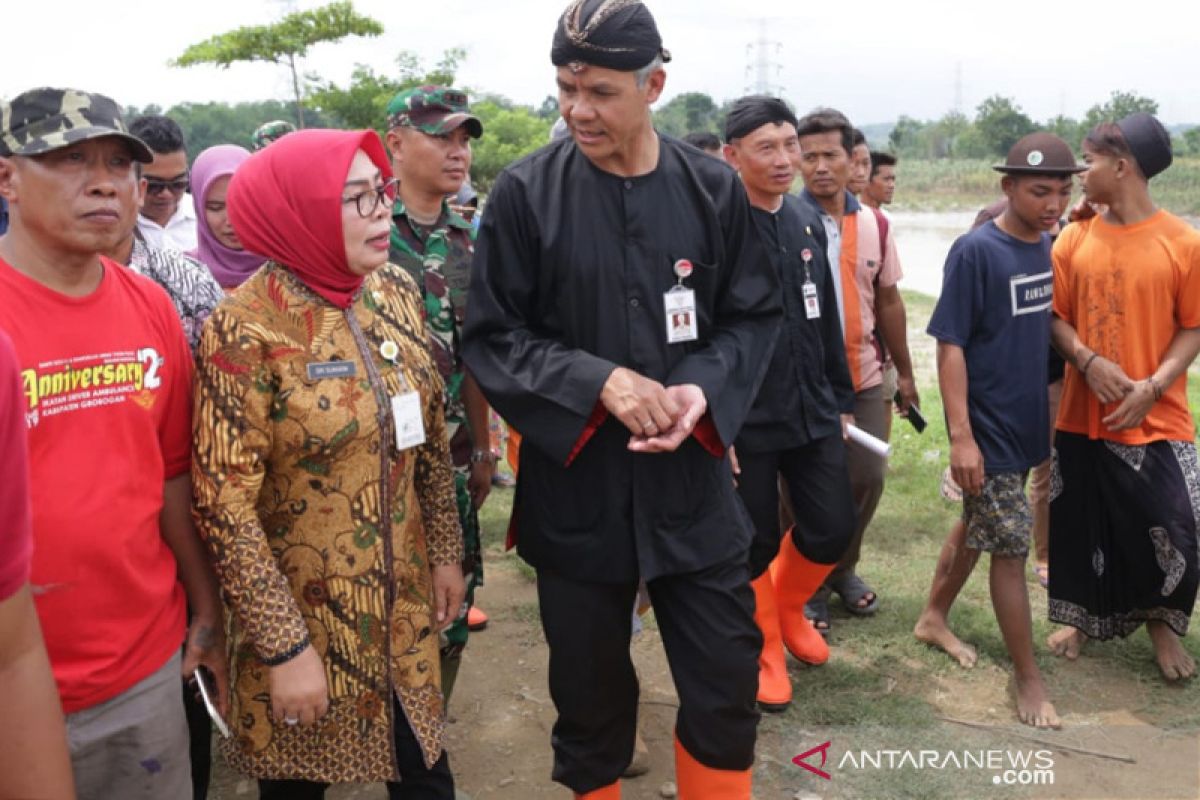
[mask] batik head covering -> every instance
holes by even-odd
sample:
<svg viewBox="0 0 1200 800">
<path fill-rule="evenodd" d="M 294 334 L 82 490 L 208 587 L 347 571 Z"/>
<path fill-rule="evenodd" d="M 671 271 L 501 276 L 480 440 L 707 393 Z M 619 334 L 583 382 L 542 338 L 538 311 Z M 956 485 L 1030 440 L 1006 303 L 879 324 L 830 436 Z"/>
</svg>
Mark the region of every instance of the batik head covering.
<svg viewBox="0 0 1200 800">
<path fill-rule="evenodd" d="M 573 0 L 561 17 L 555 32 L 551 55 L 552 63 L 557 66 L 579 63 L 623 71 L 635 71 L 648 65 L 657 57 L 669 62 L 672 56 L 662 47 L 662 40 L 653 17 L 641 0 Z"/>
<path fill-rule="evenodd" d="M 226 289 L 236 288 L 258 269 L 266 259 L 260 255 L 244 250 L 234 250 L 221 243 L 208 224 L 205 212 L 208 194 L 213 184 L 220 178 L 233 175 L 241 164 L 251 157 L 249 151 L 236 145 L 219 145 L 207 149 L 198 156 L 192 166 L 191 175 L 193 198 L 197 219 L 198 248 L 189 254 L 206 265 L 219 284 Z"/>
<path fill-rule="evenodd" d="M 237 235 L 245 247 L 283 265 L 311 290 L 341 309 L 349 308 L 364 279 L 350 271 L 345 251 L 342 221 L 342 205 L 345 182 L 356 151 L 364 150 L 381 172 L 384 182 L 392 178 L 389 160 L 377 133 L 373 131 L 344 131 L 309 129 L 291 134 L 249 157 L 234 174 L 227 197 L 228 211 Z"/>
</svg>

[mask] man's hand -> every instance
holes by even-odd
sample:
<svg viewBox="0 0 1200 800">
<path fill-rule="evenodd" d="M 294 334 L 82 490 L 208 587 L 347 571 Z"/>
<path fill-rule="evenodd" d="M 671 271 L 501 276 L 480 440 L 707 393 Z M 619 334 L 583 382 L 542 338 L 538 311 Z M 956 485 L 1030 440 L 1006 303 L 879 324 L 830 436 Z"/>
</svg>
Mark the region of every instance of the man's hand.
<svg viewBox="0 0 1200 800">
<path fill-rule="evenodd" d="M 619 419 L 635 437 L 655 437 L 673 428 L 679 415 L 679 404 L 661 384 L 646 378 L 633 371 L 619 366 L 611 373 L 600 394 L 600 401 L 608 411 Z"/>
<path fill-rule="evenodd" d="M 473 506 L 476 510 L 480 509 L 489 495 L 496 469 L 496 461 L 491 458 L 480 461 L 476 461 L 471 464 L 467 485 L 468 492 Z"/>
<path fill-rule="evenodd" d="M 670 387 L 665 390 L 667 398 L 678 411 L 678 416 L 673 425 L 656 435 L 636 436 L 631 438 L 629 445 L 630 451 L 646 453 L 673 452 L 691 435 L 696 425 L 707 410 L 707 402 L 702 389 L 693 383 Z"/>
<path fill-rule="evenodd" d="M 322 717 L 328 711 L 329 701 L 325 669 L 320 656 L 310 644 L 294 658 L 282 664 L 269 668 L 269 687 L 272 715 L 277 723 L 311 725 Z"/>
<path fill-rule="evenodd" d="M 855 424 L 855 416 L 852 414 L 840 414 L 841 427 L 843 440 L 847 442 L 849 441 L 849 434 L 848 427 Z"/>
<path fill-rule="evenodd" d="M 190 623 L 182 661 L 181 673 L 185 681 L 191 679 L 196 669 L 201 666 L 206 667 L 215 680 L 217 693 L 216 706 L 221 715 L 225 716 L 228 710 L 229 685 L 228 664 L 223 620 L 197 616 Z"/>
<path fill-rule="evenodd" d="M 900 401 L 896 406 L 896 412 L 899 416 L 907 414 L 910 408 L 914 406 L 919 407 L 919 394 L 914 379 L 911 375 L 907 377 L 903 376 L 898 376 L 897 383 L 897 391 L 899 395 Z"/>
<path fill-rule="evenodd" d="M 461 613 L 466 590 L 461 564 L 434 566 L 432 570 L 432 578 L 435 614 L 438 631 L 443 630 L 455 621 Z"/>
<path fill-rule="evenodd" d="M 736 489 L 738 483 L 737 478 L 741 475 L 740 465 L 735 448 L 732 444 L 728 449 L 728 454 L 731 464 L 732 473 L 734 477 L 733 483 Z"/>
<path fill-rule="evenodd" d="M 1154 388 L 1149 380 L 1138 381 L 1113 412 L 1103 418 L 1102 422 L 1112 431 L 1119 431 L 1139 427 L 1156 402 Z"/>
<path fill-rule="evenodd" d="M 1101 356 L 1096 355 L 1087 366 L 1085 378 L 1089 387 L 1104 404 L 1122 402 L 1128 394 L 1133 391 L 1135 385 L 1118 364 Z"/>
<path fill-rule="evenodd" d="M 951 472 L 955 482 L 959 485 L 965 494 L 976 495 L 981 494 L 984 477 L 984 463 L 982 455 L 975 441 L 973 436 L 962 436 L 952 441 L 950 455 Z"/>
</svg>

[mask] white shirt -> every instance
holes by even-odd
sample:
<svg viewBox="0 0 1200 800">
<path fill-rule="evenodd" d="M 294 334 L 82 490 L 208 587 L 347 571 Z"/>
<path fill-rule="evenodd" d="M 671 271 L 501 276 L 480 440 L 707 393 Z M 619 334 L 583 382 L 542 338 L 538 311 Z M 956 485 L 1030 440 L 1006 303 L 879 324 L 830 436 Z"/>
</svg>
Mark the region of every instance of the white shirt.
<svg viewBox="0 0 1200 800">
<path fill-rule="evenodd" d="M 193 199 L 189 192 L 181 197 L 177 210 L 164 227 L 143 215 L 139 214 L 138 227 L 149 246 L 156 249 L 173 249 L 182 252 L 190 252 L 195 250 L 198 244 L 197 223 Z"/>
</svg>

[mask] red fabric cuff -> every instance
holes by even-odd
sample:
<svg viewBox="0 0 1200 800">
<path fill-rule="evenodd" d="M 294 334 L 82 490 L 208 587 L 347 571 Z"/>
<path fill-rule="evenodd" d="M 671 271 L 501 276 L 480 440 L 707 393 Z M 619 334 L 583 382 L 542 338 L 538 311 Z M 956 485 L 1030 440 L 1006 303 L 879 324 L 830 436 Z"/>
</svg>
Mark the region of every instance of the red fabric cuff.
<svg viewBox="0 0 1200 800">
<path fill-rule="evenodd" d="M 695 427 L 692 434 L 702 446 L 712 455 L 717 458 L 723 458 L 727 449 L 722 442 L 713 422 L 711 415 L 707 411 Z"/>
<path fill-rule="evenodd" d="M 602 403 L 597 401 L 584 429 L 568 457 L 564 466 L 569 467 L 584 447 L 607 418 L 609 413 Z"/>
</svg>

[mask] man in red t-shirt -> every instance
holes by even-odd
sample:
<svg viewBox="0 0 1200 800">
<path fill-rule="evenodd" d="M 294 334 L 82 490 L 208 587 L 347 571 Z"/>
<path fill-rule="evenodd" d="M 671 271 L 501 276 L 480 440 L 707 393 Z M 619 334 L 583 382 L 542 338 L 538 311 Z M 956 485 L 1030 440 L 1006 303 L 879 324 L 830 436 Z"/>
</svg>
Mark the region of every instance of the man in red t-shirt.
<svg viewBox="0 0 1200 800">
<path fill-rule="evenodd" d="M 161 287 L 100 256 L 123 235 L 121 207 L 137 192 L 135 161 L 149 162 L 149 148 L 126 131 L 117 105 L 107 97 L 70 90 L 40 89 L 24 93 L 0 109 L 0 191 L 11 207 L 10 229 L 0 241 L 0 325 L 13 339 L 20 367 L 29 447 L 34 549 L 31 574 L 38 611 L 66 719 L 73 771 L 79 798 L 190 798 L 187 734 L 177 680 L 201 664 L 213 671 L 223 698 L 226 672 L 222 617 L 214 574 L 191 522 L 190 449 L 191 356 L 173 306 Z M 185 632 L 185 595 L 194 615 L 182 660 L 179 653 Z"/>
<path fill-rule="evenodd" d="M 32 547 L 26 436 L 17 360 L 9 338 L 0 330 L 0 719 L 7 721 L 0 728 L 0 797 L 31 797 L 64 798 L 74 797 L 63 721 L 28 582 Z"/>
</svg>

